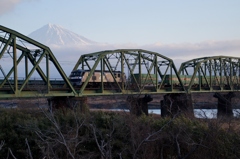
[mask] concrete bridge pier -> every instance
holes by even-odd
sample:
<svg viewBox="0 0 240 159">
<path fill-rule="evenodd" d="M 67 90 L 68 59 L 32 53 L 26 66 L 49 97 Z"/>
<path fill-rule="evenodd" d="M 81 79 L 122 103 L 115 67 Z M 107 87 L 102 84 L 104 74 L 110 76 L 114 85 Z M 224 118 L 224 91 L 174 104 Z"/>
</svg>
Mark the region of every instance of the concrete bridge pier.
<svg viewBox="0 0 240 159">
<path fill-rule="evenodd" d="M 161 109 L 161 116 L 164 117 L 169 116 L 173 116 L 179 113 L 186 115 L 190 117 L 194 117 L 194 115 L 192 103 L 192 98 L 191 94 L 179 93 L 171 93 L 173 94 L 168 94 L 164 95 L 164 99 L 160 101 Z"/>
<path fill-rule="evenodd" d="M 67 97 L 51 97 L 53 98 L 48 98 L 48 102 L 49 110 L 52 111 L 60 109 L 72 108 L 71 103 L 70 105 L 69 98 Z"/>
<path fill-rule="evenodd" d="M 85 113 L 89 112 L 89 109 L 87 103 L 87 97 L 75 97 L 71 98 L 67 97 L 53 97 L 48 99 L 48 105 L 50 110 L 53 111 L 59 109 L 65 110 L 66 109 L 81 109 L 79 110 L 83 113 Z"/>
<path fill-rule="evenodd" d="M 224 94 L 216 93 L 212 96 L 218 99 L 218 110 L 217 115 L 218 119 L 220 117 L 233 117 L 232 103 L 231 100 L 234 96 L 235 98 L 235 94 L 232 92 L 227 93 L 229 94 Z"/>
<path fill-rule="evenodd" d="M 142 115 L 143 112 L 146 115 L 148 115 L 148 102 L 152 101 L 154 99 L 149 95 L 145 95 L 145 96 L 141 98 L 132 96 L 128 96 L 127 98 L 127 102 L 130 104 L 130 113 L 135 115 L 138 116 Z"/>
<path fill-rule="evenodd" d="M 72 99 L 74 104 L 76 104 L 74 106 L 75 108 L 79 108 L 81 112 L 85 114 L 85 113 L 89 113 L 89 109 L 87 97 L 76 97 Z"/>
</svg>

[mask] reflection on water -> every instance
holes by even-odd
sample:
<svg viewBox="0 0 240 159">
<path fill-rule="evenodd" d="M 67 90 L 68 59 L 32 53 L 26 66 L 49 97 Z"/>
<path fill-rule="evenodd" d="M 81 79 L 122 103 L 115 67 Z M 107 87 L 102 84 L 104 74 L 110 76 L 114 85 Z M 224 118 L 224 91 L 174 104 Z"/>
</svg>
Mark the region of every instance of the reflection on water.
<svg viewBox="0 0 240 159">
<path fill-rule="evenodd" d="M 209 118 L 209 119 L 213 118 L 217 118 L 217 109 L 194 109 L 194 114 L 196 118 Z M 161 109 L 150 109 L 148 110 L 149 114 L 161 114 Z M 240 116 L 240 109 L 233 109 L 234 116 Z M 127 109 L 114 109 L 116 112 L 116 110 L 119 111 L 125 111 L 129 112 L 129 110 Z"/>
<path fill-rule="evenodd" d="M 194 113 L 195 117 L 200 118 L 217 118 L 217 109 L 194 109 Z"/>
<path fill-rule="evenodd" d="M 194 109 L 194 114 L 196 118 L 217 118 L 217 109 Z M 156 114 L 161 114 L 161 110 L 159 109 L 149 109 L 149 113 Z M 240 116 L 240 109 L 233 109 L 234 116 Z"/>
</svg>

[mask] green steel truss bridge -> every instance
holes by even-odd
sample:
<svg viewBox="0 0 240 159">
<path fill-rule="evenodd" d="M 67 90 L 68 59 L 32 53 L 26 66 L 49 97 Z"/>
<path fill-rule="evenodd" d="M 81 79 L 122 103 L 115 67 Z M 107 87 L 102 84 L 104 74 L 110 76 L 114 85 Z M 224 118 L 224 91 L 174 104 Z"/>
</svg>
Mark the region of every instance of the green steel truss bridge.
<svg viewBox="0 0 240 159">
<path fill-rule="evenodd" d="M 212 57 L 206 57 L 194 59 L 186 62 L 182 63 L 178 72 L 179 76 L 187 78 L 190 77 L 188 83 L 187 87 L 185 87 L 187 92 L 228 92 L 239 91 L 240 89 L 240 58 L 238 57 L 218 56 L 214 56 Z"/>
<path fill-rule="evenodd" d="M 94 95 L 138 94 L 180 93 L 203 92 L 238 91 L 240 87 L 239 82 L 240 65 L 239 58 L 222 56 L 201 58 L 188 61 L 182 64 L 179 70 L 176 69 L 173 60 L 158 53 L 145 50 L 135 49 L 131 49 L 111 50 L 82 55 L 77 62 L 72 71 L 83 70 L 88 74 L 80 85 L 74 85 L 70 80 L 70 75 L 66 74 L 55 57 L 50 48 L 32 39 L 6 27 L 0 25 L 0 99 L 16 98 L 53 97 L 78 97 Z M 54 71 L 60 78 L 51 77 Z M 100 74 L 103 76 L 98 76 Z"/>
</svg>

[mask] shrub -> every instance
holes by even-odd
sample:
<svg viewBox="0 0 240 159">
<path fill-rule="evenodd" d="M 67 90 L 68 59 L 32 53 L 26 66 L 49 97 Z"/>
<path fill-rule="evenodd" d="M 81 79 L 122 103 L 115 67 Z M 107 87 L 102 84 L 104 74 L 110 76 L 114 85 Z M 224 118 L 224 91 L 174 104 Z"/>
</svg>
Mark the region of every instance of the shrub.
<svg viewBox="0 0 240 159">
<path fill-rule="evenodd" d="M 0 151 L 0 158 L 7 158 L 10 150 L 18 158 L 29 158 L 29 155 L 31 154 L 33 158 L 65 158 L 123 158 L 240 158 L 240 136 L 237 130 L 233 129 L 226 129 L 222 128 L 222 121 L 214 120 L 189 119 L 189 118 L 182 116 L 175 118 L 161 118 L 157 116 L 147 116 L 143 115 L 139 117 L 133 116 L 127 113 L 117 112 L 107 112 L 101 111 L 91 112 L 85 115 L 77 110 L 69 110 L 62 113 L 61 111 L 52 113 L 48 112 L 39 113 L 31 111 L 21 110 L 0 110 L 0 142 L 5 140 L 4 145 Z M 239 121 L 235 120 L 235 126 Z M 29 151 L 27 144 L 29 145 L 31 153 Z"/>
</svg>

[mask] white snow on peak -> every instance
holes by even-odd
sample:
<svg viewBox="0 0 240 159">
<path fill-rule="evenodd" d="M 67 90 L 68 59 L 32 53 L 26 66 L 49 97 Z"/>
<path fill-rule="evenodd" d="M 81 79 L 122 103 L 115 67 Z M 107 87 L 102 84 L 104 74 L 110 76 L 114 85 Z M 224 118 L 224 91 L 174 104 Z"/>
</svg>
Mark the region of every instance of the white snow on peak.
<svg viewBox="0 0 240 159">
<path fill-rule="evenodd" d="M 29 34 L 28 36 L 33 39 L 48 46 L 56 45 L 59 46 L 63 46 L 82 45 L 88 45 L 97 44 L 97 42 L 92 41 L 82 36 L 77 34 L 58 25 L 52 24 L 50 23 L 46 25 Z"/>
</svg>

